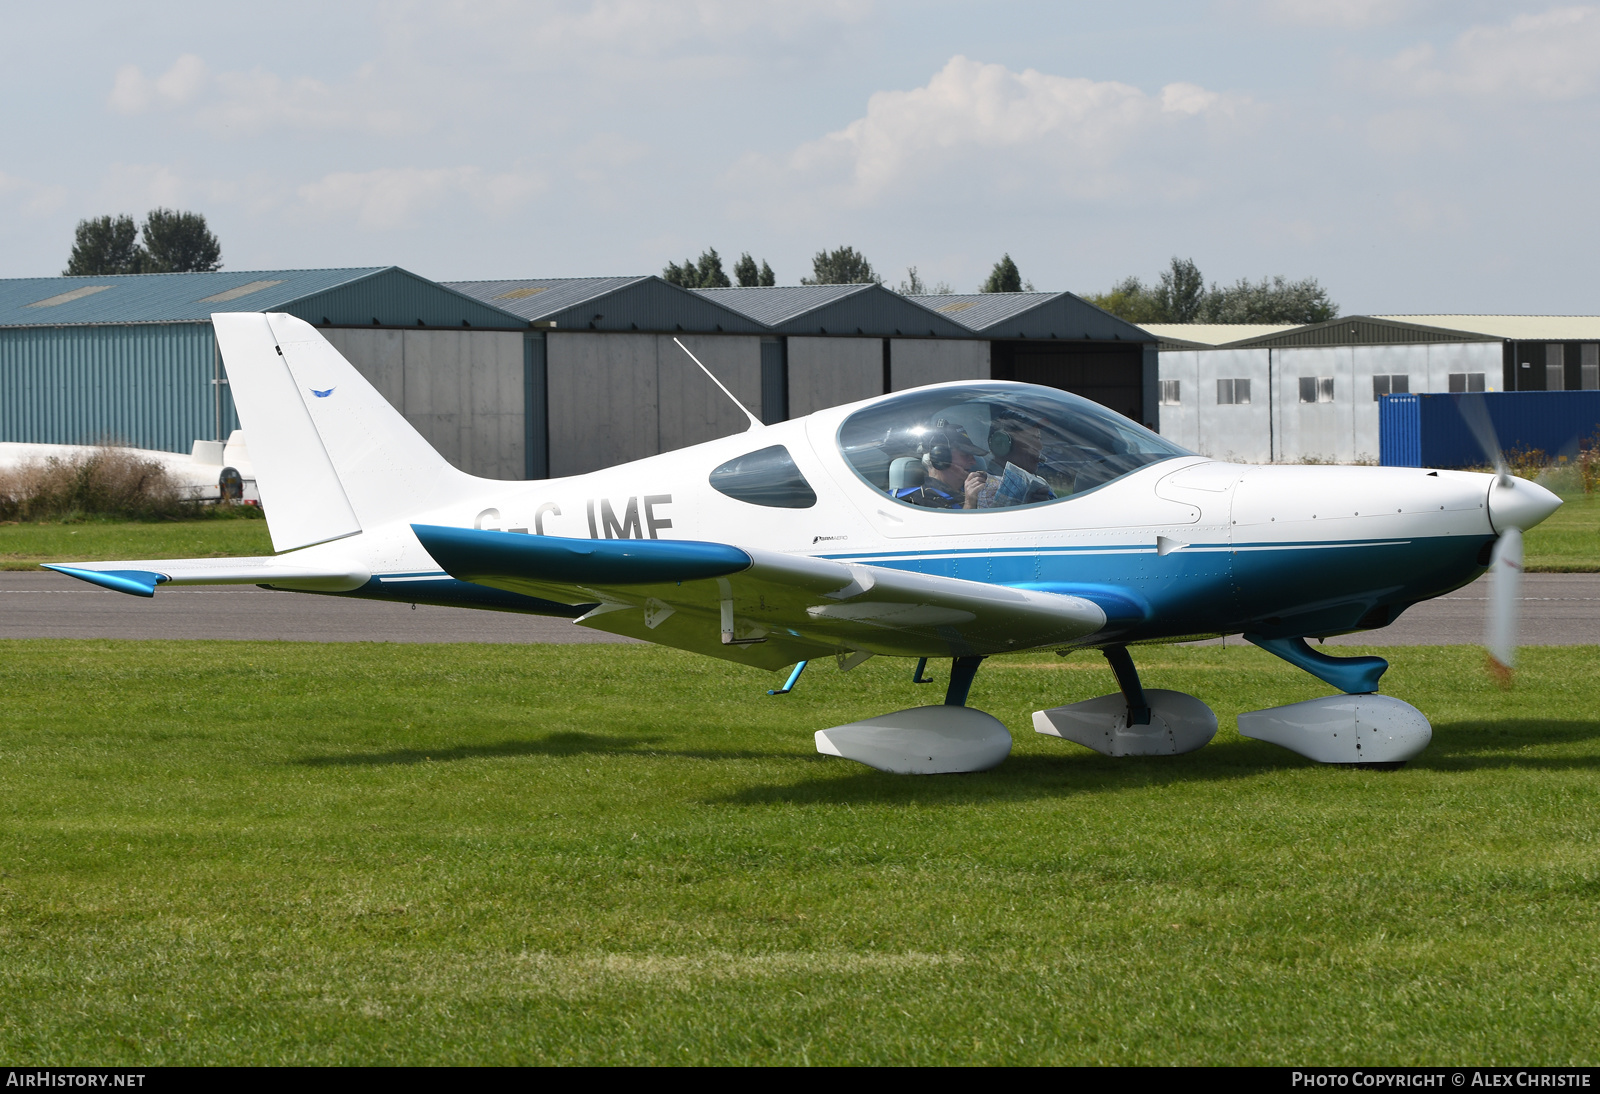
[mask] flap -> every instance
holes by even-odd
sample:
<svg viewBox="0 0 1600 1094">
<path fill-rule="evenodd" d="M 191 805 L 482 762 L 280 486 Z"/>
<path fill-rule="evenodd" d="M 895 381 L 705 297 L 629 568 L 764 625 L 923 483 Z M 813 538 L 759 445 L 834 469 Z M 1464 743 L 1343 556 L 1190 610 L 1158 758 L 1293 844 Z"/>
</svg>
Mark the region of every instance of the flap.
<svg viewBox="0 0 1600 1094">
<path fill-rule="evenodd" d="M 1084 598 L 731 545 L 690 541 L 575 539 L 415 524 L 412 529 L 443 569 L 458 579 L 565 603 L 600 603 L 578 623 L 597 629 L 771 669 L 826 655 L 880 654 L 915 657 L 984 655 L 1079 642 L 1105 627 L 1106 611 Z"/>
</svg>

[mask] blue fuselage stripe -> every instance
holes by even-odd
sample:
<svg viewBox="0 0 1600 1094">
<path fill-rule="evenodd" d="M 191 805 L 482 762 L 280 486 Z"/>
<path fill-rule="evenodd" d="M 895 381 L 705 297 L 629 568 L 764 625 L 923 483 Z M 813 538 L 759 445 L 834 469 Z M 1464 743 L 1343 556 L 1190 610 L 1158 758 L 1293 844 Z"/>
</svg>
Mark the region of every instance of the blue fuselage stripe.
<svg viewBox="0 0 1600 1094">
<path fill-rule="evenodd" d="M 1409 605 L 1456 589 L 1483 573 L 1482 555 L 1492 535 L 1423 538 L 1287 543 L 1191 544 L 1162 556 L 1151 544 L 1131 544 L 1060 547 L 984 547 L 833 553 L 817 557 L 878 565 L 912 572 L 1010 586 L 1110 587 L 1124 590 L 1149 605 L 1148 619 L 1119 624 L 1118 641 L 1138 641 L 1208 633 L 1252 631 L 1269 637 L 1322 634 L 1387 625 Z M 383 574 L 349 595 L 419 603 L 442 604 L 573 617 L 587 610 L 460 581 L 442 573 L 414 572 Z"/>
</svg>

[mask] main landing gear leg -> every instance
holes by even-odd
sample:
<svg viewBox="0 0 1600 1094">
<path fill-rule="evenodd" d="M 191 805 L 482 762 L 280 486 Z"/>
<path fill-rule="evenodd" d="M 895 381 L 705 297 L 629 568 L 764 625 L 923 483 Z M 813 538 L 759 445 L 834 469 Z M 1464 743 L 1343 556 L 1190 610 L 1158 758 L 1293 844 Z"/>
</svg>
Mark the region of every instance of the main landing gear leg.
<svg viewBox="0 0 1600 1094">
<path fill-rule="evenodd" d="M 1126 646 L 1106 646 L 1102 651 L 1116 678 L 1119 687 L 1127 702 L 1127 727 L 1151 725 L 1151 712 L 1135 667 Z"/>
<path fill-rule="evenodd" d="M 965 707 L 972 682 L 983 658 L 982 656 L 960 656 L 953 658 L 951 674 L 947 689 L 945 706 Z"/>
<path fill-rule="evenodd" d="M 1121 692 L 1033 713 L 1035 732 L 1067 739 L 1111 757 L 1182 754 L 1202 747 L 1214 737 L 1218 724 L 1214 713 L 1199 699 L 1179 692 L 1155 689 L 1144 691 L 1126 645 L 1115 645 L 1102 650 L 1116 678 Z"/>
</svg>

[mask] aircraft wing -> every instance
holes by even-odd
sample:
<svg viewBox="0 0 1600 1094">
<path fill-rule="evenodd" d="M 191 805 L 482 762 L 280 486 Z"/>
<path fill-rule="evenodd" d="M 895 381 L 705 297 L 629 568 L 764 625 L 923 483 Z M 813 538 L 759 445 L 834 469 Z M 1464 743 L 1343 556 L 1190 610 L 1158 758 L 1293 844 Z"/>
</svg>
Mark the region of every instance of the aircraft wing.
<svg viewBox="0 0 1600 1094">
<path fill-rule="evenodd" d="M 872 654 L 925 657 L 986 655 L 1078 641 L 1104 629 L 1108 618 L 1100 606 L 1086 598 L 709 542 L 666 540 L 590 540 L 413 524 L 418 539 L 445 571 L 460 580 L 568 604 L 598 605 L 576 621 L 585 626 L 769 669 L 830 655 L 857 662 Z"/>
<path fill-rule="evenodd" d="M 119 592 L 151 598 L 157 585 L 268 584 L 277 587 L 323 592 L 340 592 L 358 588 L 370 580 L 370 573 L 358 566 L 349 566 L 334 570 L 324 567 L 311 567 L 285 556 L 148 560 L 44 564 L 45 568 Z"/>
</svg>

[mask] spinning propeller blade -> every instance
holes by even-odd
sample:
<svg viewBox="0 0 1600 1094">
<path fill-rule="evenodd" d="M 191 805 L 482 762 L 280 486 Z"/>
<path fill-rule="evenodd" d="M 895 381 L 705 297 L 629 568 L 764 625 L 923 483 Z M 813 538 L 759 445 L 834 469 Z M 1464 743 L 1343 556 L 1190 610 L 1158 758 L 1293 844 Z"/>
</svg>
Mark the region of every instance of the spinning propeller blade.
<svg viewBox="0 0 1600 1094">
<path fill-rule="evenodd" d="M 1503 686 L 1510 686 L 1516 655 L 1523 569 L 1523 534 L 1518 527 L 1508 527 L 1495 543 L 1490 562 L 1490 590 L 1486 640 L 1490 671 Z"/>
<path fill-rule="evenodd" d="M 1501 485 L 1509 484 L 1511 476 L 1495 430 L 1487 410 L 1486 402 L 1482 395 L 1468 395 L 1462 397 L 1457 403 L 1463 419 L 1492 465 Z"/>
<path fill-rule="evenodd" d="M 1562 504 L 1558 497 L 1542 485 L 1512 476 L 1482 395 L 1466 395 L 1457 402 L 1463 418 L 1494 467 L 1496 478 L 1489 490 L 1488 507 L 1491 526 L 1499 533 L 1489 561 L 1490 590 L 1486 637 L 1490 671 L 1503 686 L 1510 686 L 1516 655 L 1524 556 L 1523 531 L 1539 523 Z"/>
</svg>

